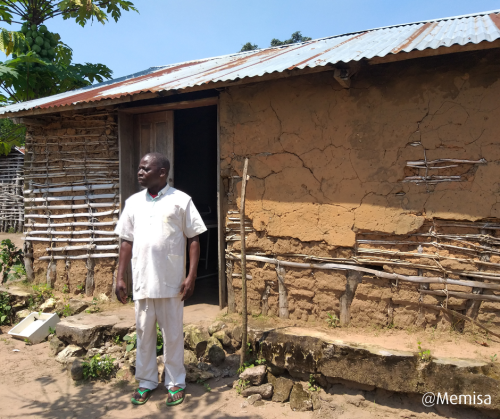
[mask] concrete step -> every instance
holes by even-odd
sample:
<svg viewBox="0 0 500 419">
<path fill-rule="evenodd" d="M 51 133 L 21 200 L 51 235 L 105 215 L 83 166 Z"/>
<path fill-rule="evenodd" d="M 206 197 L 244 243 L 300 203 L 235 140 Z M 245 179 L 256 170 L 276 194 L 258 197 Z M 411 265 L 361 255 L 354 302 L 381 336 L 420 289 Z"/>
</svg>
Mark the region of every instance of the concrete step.
<svg viewBox="0 0 500 419">
<path fill-rule="evenodd" d="M 328 334 L 292 327 L 276 329 L 266 329 L 252 328 L 249 332 L 249 339 L 258 346 L 259 356 L 280 369 L 284 368 L 294 377 L 308 381 L 310 374 L 315 375 L 317 381 L 332 384 L 348 384 L 355 385 L 364 390 L 382 389 L 395 392 L 424 394 L 430 392 L 448 397 L 466 395 L 476 396 L 476 403 L 466 403 L 467 406 L 490 410 L 500 410 L 500 367 L 494 362 L 490 363 L 476 360 L 439 357 L 428 360 L 422 360 L 418 353 L 390 350 L 377 346 L 332 339 Z M 479 403 L 477 395 L 482 395 L 483 402 Z M 485 403 L 485 398 L 488 394 L 490 403 Z"/>
</svg>

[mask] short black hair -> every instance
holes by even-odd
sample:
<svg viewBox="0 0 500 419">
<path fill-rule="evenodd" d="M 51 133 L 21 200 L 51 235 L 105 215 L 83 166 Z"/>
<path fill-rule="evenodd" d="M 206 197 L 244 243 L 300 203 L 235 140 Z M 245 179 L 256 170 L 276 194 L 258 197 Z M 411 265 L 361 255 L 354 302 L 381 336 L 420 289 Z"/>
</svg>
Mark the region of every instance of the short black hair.
<svg viewBox="0 0 500 419">
<path fill-rule="evenodd" d="M 170 169 L 170 163 L 167 157 L 164 155 L 160 153 L 156 152 L 151 152 L 143 156 L 143 158 L 148 156 L 151 157 L 155 165 L 159 168 L 165 168 L 168 172 Z"/>
</svg>

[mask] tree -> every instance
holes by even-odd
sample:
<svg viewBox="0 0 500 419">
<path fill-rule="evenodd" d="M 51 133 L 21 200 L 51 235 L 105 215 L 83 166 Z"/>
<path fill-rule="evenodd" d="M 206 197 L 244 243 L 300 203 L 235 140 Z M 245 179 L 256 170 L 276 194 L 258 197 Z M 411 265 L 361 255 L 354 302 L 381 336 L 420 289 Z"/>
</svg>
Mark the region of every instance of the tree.
<svg viewBox="0 0 500 419">
<path fill-rule="evenodd" d="M 313 38 L 302 36 L 301 32 L 297 31 L 292 34 L 290 39 L 281 42 L 278 38 L 273 38 L 270 43 L 270 47 L 286 45 L 303 42 L 309 41 Z M 249 51 L 259 49 L 259 47 L 255 44 L 250 43 L 252 42 L 248 42 L 242 46 L 240 52 Z"/>
<path fill-rule="evenodd" d="M 101 82 L 112 77 L 112 71 L 103 64 L 78 64 L 72 62 L 73 55 L 71 47 L 62 42 L 60 34 L 50 32 L 44 22 L 61 15 L 64 19 L 73 19 L 82 27 L 95 20 L 103 24 L 107 23 L 109 16 L 117 22 L 123 11 L 137 11 L 132 2 L 123 0 L 0 0 L 0 21 L 10 24 L 21 24 L 21 31 L 15 32 L 2 29 L 0 35 L 0 48 L 10 59 L 0 63 L 0 106 L 43 97 L 90 85 L 96 81 Z M 1 129 L 0 154 L 7 154 L 10 150 L 9 144 L 19 144 L 20 135 L 24 139 L 24 130 L 9 126 L 9 130 Z"/>
<path fill-rule="evenodd" d="M 303 35 L 300 33 L 302 32 L 298 31 L 292 34 L 290 39 L 283 41 L 281 41 L 275 38 L 272 39 L 270 45 L 271 47 L 276 46 L 286 45 L 290 44 L 304 42 L 309 41 L 313 38 L 301 36 Z"/>
<path fill-rule="evenodd" d="M 247 42 L 247 43 L 243 45 L 240 51 L 240 52 L 256 50 L 257 49 L 259 49 L 258 45 Z"/>
</svg>

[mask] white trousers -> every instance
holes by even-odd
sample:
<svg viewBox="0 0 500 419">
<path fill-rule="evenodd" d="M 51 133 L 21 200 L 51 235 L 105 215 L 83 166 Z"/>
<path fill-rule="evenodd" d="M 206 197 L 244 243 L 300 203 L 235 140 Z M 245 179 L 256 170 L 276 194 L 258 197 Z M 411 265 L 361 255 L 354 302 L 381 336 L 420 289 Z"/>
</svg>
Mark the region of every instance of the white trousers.
<svg viewBox="0 0 500 419">
<path fill-rule="evenodd" d="M 137 337 L 136 378 L 139 382 L 139 387 L 146 388 L 153 390 L 158 386 L 158 372 L 156 348 L 157 337 L 156 322 L 158 324 L 163 336 L 163 357 L 165 365 L 165 384 L 166 388 L 177 387 L 185 388 L 185 378 L 186 374 L 184 366 L 183 309 L 184 303 L 180 297 L 153 299 L 141 299 L 135 301 L 135 306 Z"/>
</svg>

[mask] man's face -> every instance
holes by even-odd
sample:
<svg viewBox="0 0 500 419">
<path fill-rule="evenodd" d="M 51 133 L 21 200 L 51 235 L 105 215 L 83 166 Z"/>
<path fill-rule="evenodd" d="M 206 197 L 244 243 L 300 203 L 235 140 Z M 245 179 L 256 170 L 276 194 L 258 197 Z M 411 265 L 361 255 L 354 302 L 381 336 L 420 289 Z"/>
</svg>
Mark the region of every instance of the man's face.
<svg viewBox="0 0 500 419">
<path fill-rule="evenodd" d="M 151 188 L 163 184 L 164 180 L 167 178 L 168 174 L 165 168 L 160 168 L 153 158 L 147 155 L 141 159 L 138 170 L 138 180 L 140 185 L 147 188 Z"/>
</svg>

